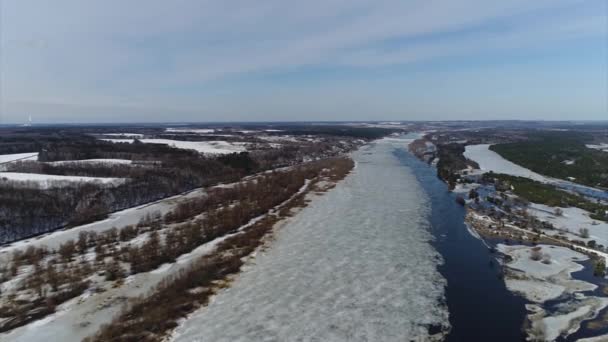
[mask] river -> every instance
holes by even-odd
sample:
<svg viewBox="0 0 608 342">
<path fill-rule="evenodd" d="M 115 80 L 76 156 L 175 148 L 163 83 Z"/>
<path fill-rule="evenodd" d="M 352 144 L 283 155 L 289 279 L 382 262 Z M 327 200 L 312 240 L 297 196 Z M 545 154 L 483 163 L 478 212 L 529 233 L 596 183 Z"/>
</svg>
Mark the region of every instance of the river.
<svg viewBox="0 0 608 342">
<path fill-rule="evenodd" d="M 175 331 L 173 339 L 179 341 L 423 341 L 438 337 L 452 325 L 447 341 L 516 341 L 522 338 L 521 327 L 525 314 L 523 300 L 507 291 L 495 266 L 489 265 L 492 258 L 484 244 L 469 234 L 463 222 L 464 209 L 458 205 L 443 183 L 435 177 L 435 171 L 406 152 L 409 137 L 402 139 L 385 139 L 364 147 L 352 155 L 357 164 L 356 169 L 333 190 L 312 200 L 311 204 L 281 226 L 270 247 L 256 256 L 230 286 L 213 298 L 210 304 L 189 316 Z"/>
</svg>

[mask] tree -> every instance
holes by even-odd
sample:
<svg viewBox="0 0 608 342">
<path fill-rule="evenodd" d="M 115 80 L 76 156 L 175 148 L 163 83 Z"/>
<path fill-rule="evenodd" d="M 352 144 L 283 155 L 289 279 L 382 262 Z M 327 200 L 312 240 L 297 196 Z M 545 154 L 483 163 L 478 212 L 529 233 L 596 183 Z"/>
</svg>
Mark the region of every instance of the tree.
<svg viewBox="0 0 608 342">
<path fill-rule="evenodd" d="M 67 262 L 71 261 L 73 255 L 76 251 L 76 246 L 73 240 L 70 240 L 60 245 L 59 252 L 59 253 L 65 262 Z"/>
<path fill-rule="evenodd" d="M 88 233 L 85 231 L 81 231 L 79 234 L 77 243 L 78 251 L 80 254 L 84 254 L 88 248 Z"/>
<path fill-rule="evenodd" d="M 107 281 L 113 281 L 124 277 L 125 273 L 123 269 L 117 260 L 113 259 L 109 262 L 105 263 L 105 276 Z"/>
<path fill-rule="evenodd" d="M 57 291 L 60 281 L 60 280 L 54 265 L 52 261 L 49 261 L 47 264 L 46 271 L 45 269 L 46 279 L 47 283 L 50 285 L 53 291 Z"/>
<path fill-rule="evenodd" d="M 605 260 L 604 260 L 600 258 L 600 259 L 596 261 L 594 268 L 594 275 L 600 277 L 604 277 L 606 274 L 606 267 Z"/>
</svg>

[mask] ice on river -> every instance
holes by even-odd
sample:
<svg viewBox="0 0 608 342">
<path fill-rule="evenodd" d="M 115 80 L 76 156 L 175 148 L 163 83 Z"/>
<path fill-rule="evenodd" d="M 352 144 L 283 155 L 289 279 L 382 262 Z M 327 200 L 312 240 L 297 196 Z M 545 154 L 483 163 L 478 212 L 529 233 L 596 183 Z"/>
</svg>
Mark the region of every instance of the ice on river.
<svg viewBox="0 0 608 342">
<path fill-rule="evenodd" d="M 290 219 L 280 230 L 270 248 L 256 257 L 235 280 L 230 288 L 219 293 L 208 306 L 195 312 L 178 327 L 172 338 L 178 341 L 389 341 L 432 340 L 428 335 L 428 326 L 448 327 L 448 313 L 444 301 L 444 280 L 437 270 L 441 257 L 430 244 L 428 199 L 412 173 L 391 154 L 395 147 L 406 148 L 407 140 L 386 139 L 356 152 L 353 157 L 358 163 L 354 172 L 327 194 L 314 199 L 309 206 Z"/>
<path fill-rule="evenodd" d="M 469 159 L 478 163 L 480 169 L 484 172 L 493 171 L 491 172 L 506 174 L 514 176 L 525 177 L 537 181 L 545 183 L 549 182 L 548 177 L 541 175 L 505 159 L 497 153 L 489 149 L 490 144 L 481 144 L 477 145 L 466 145 L 464 155 L 468 159 Z"/>
</svg>

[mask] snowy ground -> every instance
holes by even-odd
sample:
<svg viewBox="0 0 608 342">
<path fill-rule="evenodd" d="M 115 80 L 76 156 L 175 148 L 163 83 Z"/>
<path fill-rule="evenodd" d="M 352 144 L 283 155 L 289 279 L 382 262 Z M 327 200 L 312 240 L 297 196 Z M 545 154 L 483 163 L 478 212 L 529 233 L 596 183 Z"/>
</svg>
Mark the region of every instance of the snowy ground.
<svg viewBox="0 0 608 342">
<path fill-rule="evenodd" d="M 579 280 L 572 279 L 571 273 L 582 270 L 583 266 L 577 263 L 589 259 L 586 255 L 563 247 L 547 245 L 539 245 L 543 259 L 549 259 L 550 263 L 530 259 L 533 247 L 527 246 L 509 246 L 500 244 L 497 249 L 513 259 L 506 265 L 511 271 L 506 276 L 505 281 L 507 286 L 510 290 L 521 294 L 535 304 L 527 305 L 532 326 L 530 333 L 534 336 L 540 336 L 538 340 L 552 341 L 562 334 L 570 334 L 578 330 L 582 321 L 594 318 L 603 309 L 608 305 L 608 298 L 585 296 L 583 292 L 591 291 L 597 288 L 596 285 Z M 564 298 L 565 295 L 567 300 L 559 304 L 549 312 L 543 305 L 547 301 L 558 298 Z"/>
<path fill-rule="evenodd" d="M 427 329 L 429 325 L 447 326 L 447 308 L 443 305 L 445 281 L 436 269 L 441 258 L 428 242 L 432 237 L 428 230 L 428 202 L 415 178 L 391 153 L 394 147 L 406 148 L 406 140 L 381 141 L 370 148 L 363 148 L 353 156 L 358 163 L 355 171 L 330 192 L 317 199 L 283 225 L 269 249 L 257 255 L 254 261 L 236 279 L 230 288 L 217 295 L 208 306 L 192 314 L 175 332 L 174 339 L 178 341 L 251 341 L 270 340 L 341 341 L 376 341 L 429 340 Z"/>
<path fill-rule="evenodd" d="M 5 163 L 21 160 L 36 160 L 38 156 L 38 152 L 34 152 L 36 153 L 26 153 L 10 154 L 0 155 L 0 164 Z"/>
<path fill-rule="evenodd" d="M 599 144 L 587 144 L 586 147 L 599 150 L 606 152 L 608 152 L 608 143 L 601 143 Z"/>
<path fill-rule="evenodd" d="M 558 230 L 564 232 L 569 239 L 575 239 L 585 241 L 595 240 L 599 245 L 608 246 L 608 223 L 601 221 L 591 219 L 588 212 L 582 209 L 573 207 L 567 208 L 560 208 L 564 213 L 560 216 L 555 215 L 555 208 L 541 204 L 531 203 L 527 210 L 529 214 L 534 216 L 543 221 L 551 222 Z M 587 228 L 589 231 L 589 238 L 583 238 L 579 236 L 580 232 L 580 228 Z M 550 235 L 561 233 L 557 231 L 546 230 L 545 232 Z"/>
<path fill-rule="evenodd" d="M 165 132 L 170 133 L 187 133 L 202 134 L 206 134 L 213 133 L 216 131 L 213 129 L 205 129 L 185 128 L 166 128 Z"/>
<path fill-rule="evenodd" d="M 141 273 L 127 277 L 123 285 L 116 287 L 106 281 L 104 287 L 105 291 L 101 293 L 86 293 L 61 305 L 56 313 L 22 327 L 17 328 L 6 334 L 0 334 L 0 341 L 9 341 L 36 342 L 42 340 L 70 342 L 80 341 L 85 337 L 93 335 L 102 325 L 110 322 L 115 315 L 119 313 L 125 303 L 131 298 L 147 295 L 163 280 L 167 277 L 176 275 L 190 267 L 193 262 L 212 252 L 219 243 L 229 237 L 237 234 L 262 219 L 264 215 L 251 219 L 247 224 L 240 227 L 237 232 L 225 235 L 199 246 L 189 253 L 179 256 L 175 262 L 161 265 L 156 269 L 146 273 Z M 306 181 L 305 185 L 296 193 L 290 199 L 304 192 L 311 182 Z M 183 197 L 196 195 L 200 196 L 201 192 L 193 192 Z M 138 236 L 130 242 L 136 242 L 146 237 Z M 279 210 L 289 199 L 278 206 L 274 210 Z"/>
<path fill-rule="evenodd" d="M 26 173 L 12 172 L 0 172 L 0 182 L 5 181 L 15 181 L 24 186 L 36 186 L 42 188 L 59 187 L 71 184 L 72 183 L 89 182 L 115 186 L 122 184 L 125 180 L 121 178 L 110 178 L 94 177 L 72 176 L 52 175 L 44 174 Z"/>
<path fill-rule="evenodd" d="M 282 135 L 280 136 L 271 135 L 267 136 L 261 136 L 257 137 L 265 141 L 274 142 L 299 142 L 298 138 L 294 137 L 295 136 Z"/>
<path fill-rule="evenodd" d="M 56 165 L 79 164 L 79 163 L 88 164 L 131 164 L 132 162 L 131 160 L 123 159 L 84 159 L 82 160 L 67 160 L 50 162 L 46 162 L 47 164 Z"/>
<path fill-rule="evenodd" d="M 507 160 L 495 152 L 489 149 L 490 144 L 481 144 L 479 145 L 469 145 L 465 147 L 464 157 L 465 157 L 478 163 L 480 168 L 479 173 L 483 173 L 491 171 L 515 176 L 524 177 L 537 181 L 553 185 L 563 190 L 574 192 L 586 197 L 608 201 L 608 193 L 603 190 L 572 182 L 576 180 L 572 177 L 568 177 L 569 180 L 560 179 L 546 176 L 536 173 L 521 166 Z M 469 172 L 473 174 L 476 172 Z"/>
<path fill-rule="evenodd" d="M 141 139 L 140 142 L 147 143 L 164 144 L 175 148 L 195 150 L 201 153 L 216 154 L 230 154 L 230 153 L 246 151 L 246 143 L 238 142 L 216 141 L 182 141 L 166 139 Z M 134 139 L 101 139 L 103 140 L 118 143 L 132 143 Z"/>
</svg>

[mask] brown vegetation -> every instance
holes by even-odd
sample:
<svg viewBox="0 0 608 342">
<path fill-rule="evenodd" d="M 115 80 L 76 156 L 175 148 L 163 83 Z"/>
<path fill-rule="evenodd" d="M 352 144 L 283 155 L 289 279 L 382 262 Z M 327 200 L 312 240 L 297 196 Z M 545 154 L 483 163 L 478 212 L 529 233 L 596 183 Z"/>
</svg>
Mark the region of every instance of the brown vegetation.
<svg viewBox="0 0 608 342">
<path fill-rule="evenodd" d="M 352 160 L 341 158 L 316 162 L 277 178 L 290 181 L 282 184 L 292 189 L 279 197 L 288 196 L 287 202 L 283 204 L 278 213 L 271 210 L 265 216 L 237 234 L 226 239 L 219 244 L 212 255 L 203 257 L 193 264 L 190 269 L 165 279 L 150 295 L 136 300 L 118 317 L 111 323 L 105 326 L 94 336 L 87 340 L 92 341 L 158 341 L 169 331 L 177 326 L 177 321 L 202 305 L 206 305 L 210 297 L 218 288 L 218 283 L 228 280 L 229 276 L 238 272 L 248 256 L 263 243 L 265 236 L 272 231 L 274 224 L 290 214 L 291 209 L 305 204 L 303 195 L 292 196 L 304 185 L 304 179 L 314 179 L 314 183 L 322 177 L 328 180 L 337 181 L 345 177 L 353 166 Z M 271 208 L 286 201 L 269 198 L 277 195 L 270 192 L 263 191 L 250 194 L 261 203 L 266 203 Z M 261 208 L 252 207 L 244 219 L 227 221 L 237 225 L 256 217 Z M 238 210 L 225 218 L 238 217 Z M 323 190 L 309 186 L 306 190 Z M 244 200 L 249 206 L 251 201 Z"/>
</svg>

